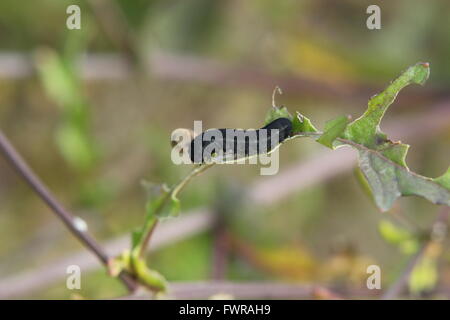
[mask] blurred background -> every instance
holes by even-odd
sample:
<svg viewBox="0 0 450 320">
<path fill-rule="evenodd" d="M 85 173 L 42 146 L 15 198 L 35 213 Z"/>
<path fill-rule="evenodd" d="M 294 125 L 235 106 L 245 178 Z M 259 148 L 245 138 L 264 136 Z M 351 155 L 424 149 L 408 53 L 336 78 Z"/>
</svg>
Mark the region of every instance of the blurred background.
<svg viewBox="0 0 450 320">
<path fill-rule="evenodd" d="M 189 172 L 192 166 L 171 163 L 170 135 L 175 128 L 193 128 L 193 120 L 202 120 L 204 128 L 256 128 L 262 125 L 275 85 L 284 91 L 276 97 L 277 104 L 306 115 L 322 130 L 325 121 L 347 113 L 355 118 L 365 111 L 369 97 L 379 92 L 409 66 L 423 60 L 431 64 L 431 77 L 424 87 L 410 86 L 402 91 L 381 125 L 390 138 L 412 145 L 407 160 L 411 170 L 430 177 L 440 176 L 448 168 L 450 156 L 450 3 L 443 1 L 324 1 L 235 1 L 184 0 L 180 1 L 66 0 L 0 1 L 0 127 L 40 177 L 66 206 L 87 223 L 90 232 L 114 254 L 128 246 L 128 234 L 144 222 L 146 195 L 140 181 L 173 184 Z M 330 151 L 311 139 L 296 139 L 280 147 L 280 171 L 276 176 L 260 176 L 258 165 L 216 166 L 194 180 L 181 195 L 182 215 L 160 224 L 148 265 L 162 273 L 173 284 L 211 281 L 250 282 L 327 286 L 345 297 L 376 297 L 381 292 L 366 290 L 367 266 L 377 264 L 382 270 L 382 289 L 388 288 L 399 279 L 438 215 L 440 208 L 416 197 L 402 198 L 391 211 L 381 214 L 359 183 L 354 169 L 356 158 L 351 150 Z M 108 275 L 4 160 L 0 157 L 0 298 L 112 298 L 128 294 L 120 282 Z M 448 298 L 450 291 L 450 252 L 445 238 L 429 245 L 414 269 L 403 297 L 426 298 Z M 67 290 L 65 267 L 78 263 L 82 269 L 82 290 Z M 66 29 L 66 8 L 73 3 L 81 7 L 81 30 Z M 371 4 L 381 5 L 381 30 L 366 29 L 367 8 Z"/>
</svg>

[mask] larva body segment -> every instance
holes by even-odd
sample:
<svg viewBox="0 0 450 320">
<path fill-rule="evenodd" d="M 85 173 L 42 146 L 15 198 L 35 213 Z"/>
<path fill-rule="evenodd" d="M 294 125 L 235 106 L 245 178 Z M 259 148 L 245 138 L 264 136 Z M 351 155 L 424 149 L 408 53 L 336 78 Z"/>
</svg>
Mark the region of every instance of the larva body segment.
<svg viewBox="0 0 450 320">
<path fill-rule="evenodd" d="M 189 153 L 192 162 L 197 164 L 212 161 L 210 160 L 224 162 L 233 161 L 269 152 L 291 135 L 292 131 L 292 124 L 290 120 L 286 118 L 278 118 L 262 128 L 257 130 L 251 129 L 246 130 L 240 129 L 210 129 L 203 132 L 191 141 Z"/>
</svg>

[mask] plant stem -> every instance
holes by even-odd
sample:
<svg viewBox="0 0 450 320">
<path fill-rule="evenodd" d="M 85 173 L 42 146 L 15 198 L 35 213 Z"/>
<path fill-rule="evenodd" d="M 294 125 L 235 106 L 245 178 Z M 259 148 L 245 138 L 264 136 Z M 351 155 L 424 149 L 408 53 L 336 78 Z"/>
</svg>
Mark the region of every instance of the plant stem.
<svg viewBox="0 0 450 320">
<path fill-rule="evenodd" d="M 85 231 L 81 230 L 76 226 L 74 216 L 68 211 L 61 204 L 44 184 L 32 170 L 25 161 L 15 149 L 4 134 L 0 130 L 0 150 L 10 164 L 15 170 L 47 205 L 66 226 L 73 235 L 97 257 L 102 264 L 106 266 L 109 260 L 108 256 L 94 238 Z M 134 291 L 137 286 L 136 282 L 127 274 L 123 273 L 119 276 L 122 281 L 130 291 Z"/>
<path fill-rule="evenodd" d="M 215 164 L 213 163 L 209 163 L 207 164 L 203 164 L 199 166 L 194 168 L 191 172 L 176 185 L 175 185 L 170 193 L 172 198 L 173 197 L 177 197 L 178 193 L 181 192 L 191 179 L 200 174 Z"/>
<path fill-rule="evenodd" d="M 194 177 L 200 174 L 215 164 L 213 163 L 208 163 L 206 164 L 202 164 L 196 167 L 185 177 L 169 190 L 164 200 L 157 208 L 154 213 L 156 217 L 165 206 L 170 199 L 174 199 Z M 159 218 L 156 218 L 145 224 L 141 242 L 137 247 L 137 254 L 141 259 L 145 253 L 152 235 L 159 221 Z"/>
<path fill-rule="evenodd" d="M 144 232 L 145 236 L 141 239 L 143 239 L 141 245 L 142 246 L 139 246 L 138 256 L 141 258 L 143 258 L 148 246 L 152 235 L 155 229 L 158 224 L 159 220 L 158 218 L 154 218 L 156 219 L 152 220 L 151 224 L 147 224 L 147 227 L 146 227 Z"/>
</svg>

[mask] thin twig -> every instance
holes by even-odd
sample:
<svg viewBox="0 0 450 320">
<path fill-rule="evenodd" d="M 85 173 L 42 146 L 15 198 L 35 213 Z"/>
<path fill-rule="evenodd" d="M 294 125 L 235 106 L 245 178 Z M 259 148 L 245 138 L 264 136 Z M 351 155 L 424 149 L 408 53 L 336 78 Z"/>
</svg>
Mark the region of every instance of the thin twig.
<svg viewBox="0 0 450 320">
<path fill-rule="evenodd" d="M 334 98 L 349 101 L 355 106 L 355 100 L 361 102 L 366 101 L 367 97 L 379 91 L 380 87 L 374 87 L 370 85 L 361 85 L 354 83 L 343 84 L 335 82 L 331 83 L 319 81 L 306 76 L 274 74 L 260 68 L 255 68 L 247 66 L 229 64 L 206 57 L 182 55 L 154 50 L 153 53 L 143 58 L 144 70 L 159 80 L 195 82 L 212 86 L 216 85 L 234 87 L 248 86 L 264 90 L 272 90 L 275 82 L 287 92 L 298 93 L 303 95 Z M 86 54 L 79 62 L 80 75 L 83 80 L 112 80 L 125 81 L 134 75 L 134 69 L 124 55 L 119 53 L 109 54 Z M 21 52 L 0 52 L 0 78 L 11 79 L 21 79 L 31 77 L 35 71 L 34 63 L 28 54 Z M 420 95 L 414 91 L 410 91 L 402 95 L 402 99 L 397 102 L 399 106 L 409 106 L 413 102 L 448 98 L 448 92 L 440 89 L 420 88 Z"/>
<path fill-rule="evenodd" d="M 214 222 L 212 228 L 212 268 L 211 266 L 212 272 L 212 279 L 216 281 L 221 280 L 225 278 L 230 250 L 230 243 L 228 234 L 227 229 L 227 225 L 224 216 L 227 212 L 220 209 L 221 208 L 216 208 L 214 215 Z"/>
<path fill-rule="evenodd" d="M 169 200 L 176 199 L 178 195 L 191 180 L 195 177 L 214 165 L 214 163 L 209 163 L 207 164 L 203 164 L 194 168 L 191 172 L 178 183 L 168 191 L 167 195 L 163 203 L 161 203 L 153 214 L 157 216 L 159 212 L 158 211 L 162 210 Z M 143 235 L 141 242 L 137 247 L 139 251 L 138 256 L 142 258 L 147 249 L 149 243 L 152 235 L 155 229 L 158 224 L 159 219 L 156 218 L 144 227 Z"/>
<path fill-rule="evenodd" d="M 1 152 L 16 171 L 48 206 L 66 226 L 76 238 L 92 252 L 99 260 L 103 265 L 107 265 L 109 257 L 95 240 L 85 231 L 77 228 L 74 216 L 68 211 L 61 204 L 44 184 L 31 169 L 20 155 L 15 149 L 4 134 L 0 130 L 0 150 Z M 132 291 L 136 288 L 136 284 L 134 280 L 126 274 L 122 273 L 119 277 L 129 290 Z"/>
<path fill-rule="evenodd" d="M 14 274 L 8 277 L 1 277 L 0 286 L 0 299 L 8 299 L 22 297 L 31 293 L 36 292 L 55 283 L 66 275 L 65 270 L 68 265 L 77 264 L 85 275 L 94 270 L 98 269 L 98 262 L 89 252 L 83 249 L 77 252 L 68 254 L 51 263 L 42 265 L 35 269 Z M 152 238 L 152 245 L 149 249 L 150 253 L 154 251 L 184 240 L 192 236 L 209 229 L 213 220 L 213 215 L 205 209 L 198 209 L 194 211 L 183 212 L 183 215 L 176 219 L 172 219 L 161 223 Z M 130 237 L 128 234 L 104 243 L 103 248 L 112 256 L 119 255 L 125 248 L 129 247 Z"/>
</svg>

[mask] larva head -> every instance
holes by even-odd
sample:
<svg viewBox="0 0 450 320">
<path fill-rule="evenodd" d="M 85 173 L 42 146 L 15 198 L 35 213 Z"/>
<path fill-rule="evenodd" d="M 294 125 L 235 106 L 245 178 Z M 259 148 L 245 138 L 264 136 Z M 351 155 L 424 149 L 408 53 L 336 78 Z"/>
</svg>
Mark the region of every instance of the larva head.
<svg viewBox="0 0 450 320">
<path fill-rule="evenodd" d="M 279 131 L 279 138 L 280 142 L 284 141 L 287 138 L 292 134 L 292 121 L 287 118 L 278 118 L 267 125 L 262 129 L 278 129 Z"/>
</svg>

